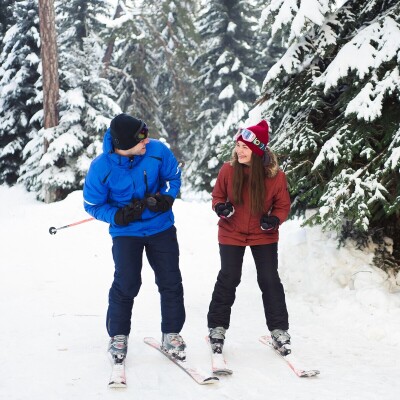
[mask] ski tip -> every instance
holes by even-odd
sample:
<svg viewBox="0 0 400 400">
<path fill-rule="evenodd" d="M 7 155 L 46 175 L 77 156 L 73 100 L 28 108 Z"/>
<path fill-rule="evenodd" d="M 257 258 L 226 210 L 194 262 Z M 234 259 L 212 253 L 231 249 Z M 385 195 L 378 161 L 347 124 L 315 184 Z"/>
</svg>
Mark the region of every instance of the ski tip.
<svg viewBox="0 0 400 400">
<path fill-rule="evenodd" d="M 267 335 L 265 335 L 260 337 L 259 336 L 259 341 L 262 343 L 266 344 L 270 344 L 271 340 L 271 336 Z"/>
<path fill-rule="evenodd" d="M 144 343 L 145 343 L 154 347 L 158 346 L 161 344 L 153 337 L 144 337 L 143 339 Z"/>
<path fill-rule="evenodd" d="M 202 383 L 203 384 L 211 384 L 216 383 L 220 380 L 219 379 L 218 377 L 209 377 L 205 379 L 204 379 Z"/>
<path fill-rule="evenodd" d="M 320 374 L 320 371 L 318 370 L 311 370 L 307 371 L 301 371 L 299 375 L 299 377 L 314 377 Z"/>
<path fill-rule="evenodd" d="M 220 376 L 225 376 L 232 375 L 233 373 L 233 371 L 229 369 L 215 369 L 217 370 L 213 370 L 213 374 Z"/>
<path fill-rule="evenodd" d="M 127 387 L 126 382 L 115 382 L 113 381 L 108 384 L 108 388 L 125 388 Z"/>
</svg>

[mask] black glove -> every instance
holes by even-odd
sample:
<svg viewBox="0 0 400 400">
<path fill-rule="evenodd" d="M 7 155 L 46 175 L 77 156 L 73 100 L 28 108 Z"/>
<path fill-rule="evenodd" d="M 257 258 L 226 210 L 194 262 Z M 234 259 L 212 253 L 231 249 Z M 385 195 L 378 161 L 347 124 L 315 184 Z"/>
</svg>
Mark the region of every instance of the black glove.
<svg viewBox="0 0 400 400">
<path fill-rule="evenodd" d="M 232 216 L 234 214 L 235 210 L 232 203 L 228 202 L 224 203 L 217 203 L 214 208 L 215 211 L 217 215 L 221 218 L 228 218 Z"/>
<path fill-rule="evenodd" d="M 264 215 L 261 219 L 260 221 L 261 229 L 265 231 L 274 231 L 278 229 L 280 224 L 280 221 L 278 217 L 274 216 L 272 216 Z"/>
<path fill-rule="evenodd" d="M 145 208 L 145 204 L 144 200 L 134 199 L 129 204 L 123 207 L 118 209 L 114 217 L 114 220 L 117 225 L 125 226 L 134 221 L 140 219 L 143 212 Z"/>
<path fill-rule="evenodd" d="M 168 211 L 172 207 L 174 200 L 174 198 L 168 195 L 159 194 L 156 194 L 152 195 L 148 195 L 145 200 L 146 200 L 146 205 L 149 210 L 155 212 L 164 212 Z"/>
</svg>

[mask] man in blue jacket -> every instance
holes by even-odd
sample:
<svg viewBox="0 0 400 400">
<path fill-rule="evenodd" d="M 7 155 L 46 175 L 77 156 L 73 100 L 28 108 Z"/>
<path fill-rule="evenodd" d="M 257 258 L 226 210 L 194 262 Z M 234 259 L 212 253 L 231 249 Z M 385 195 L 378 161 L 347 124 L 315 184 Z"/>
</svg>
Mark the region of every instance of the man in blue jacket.
<svg viewBox="0 0 400 400">
<path fill-rule="evenodd" d="M 123 362 L 126 356 L 128 339 L 131 328 L 131 316 L 134 299 L 138 294 L 141 284 L 142 255 L 145 248 L 148 261 L 154 272 L 160 295 L 162 320 L 161 325 L 163 350 L 180 359 L 185 359 L 185 343 L 180 335 L 185 319 L 182 279 L 179 267 L 179 250 L 172 206 L 181 186 L 181 172 L 176 159 L 168 147 L 158 140 L 148 138 L 148 129 L 144 122 L 126 114 L 120 114 L 114 118 L 105 134 L 103 144 L 103 153 L 92 162 L 85 181 L 83 193 L 85 210 L 96 219 L 109 223 L 109 231 L 113 240 L 112 252 L 115 265 L 114 279 L 109 294 L 109 304 L 107 314 L 107 329 L 110 339 L 109 350 L 115 362 Z"/>
</svg>

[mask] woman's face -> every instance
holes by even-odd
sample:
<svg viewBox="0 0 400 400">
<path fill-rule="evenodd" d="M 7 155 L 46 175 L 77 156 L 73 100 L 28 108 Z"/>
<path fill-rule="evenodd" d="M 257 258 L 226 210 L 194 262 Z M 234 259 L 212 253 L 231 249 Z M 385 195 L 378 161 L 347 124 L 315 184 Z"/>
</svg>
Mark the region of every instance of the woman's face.
<svg viewBox="0 0 400 400">
<path fill-rule="evenodd" d="M 238 157 L 238 162 L 245 165 L 249 166 L 251 163 L 252 150 L 243 142 L 241 141 L 237 141 L 235 146 L 235 150 Z"/>
</svg>

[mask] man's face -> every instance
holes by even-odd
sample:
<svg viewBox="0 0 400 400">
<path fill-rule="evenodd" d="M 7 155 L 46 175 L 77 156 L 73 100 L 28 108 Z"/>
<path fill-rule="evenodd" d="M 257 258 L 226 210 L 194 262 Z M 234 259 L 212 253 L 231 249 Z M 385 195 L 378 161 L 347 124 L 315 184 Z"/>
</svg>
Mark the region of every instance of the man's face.
<svg viewBox="0 0 400 400">
<path fill-rule="evenodd" d="M 123 156 L 130 157 L 137 155 L 144 155 L 146 152 L 146 145 L 150 142 L 149 137 L 145 139 L 141 140 L 138 144 L 131 148 L 127 150 L 125 150 L 115 149 L 115 152 Z"/>
</svg>

